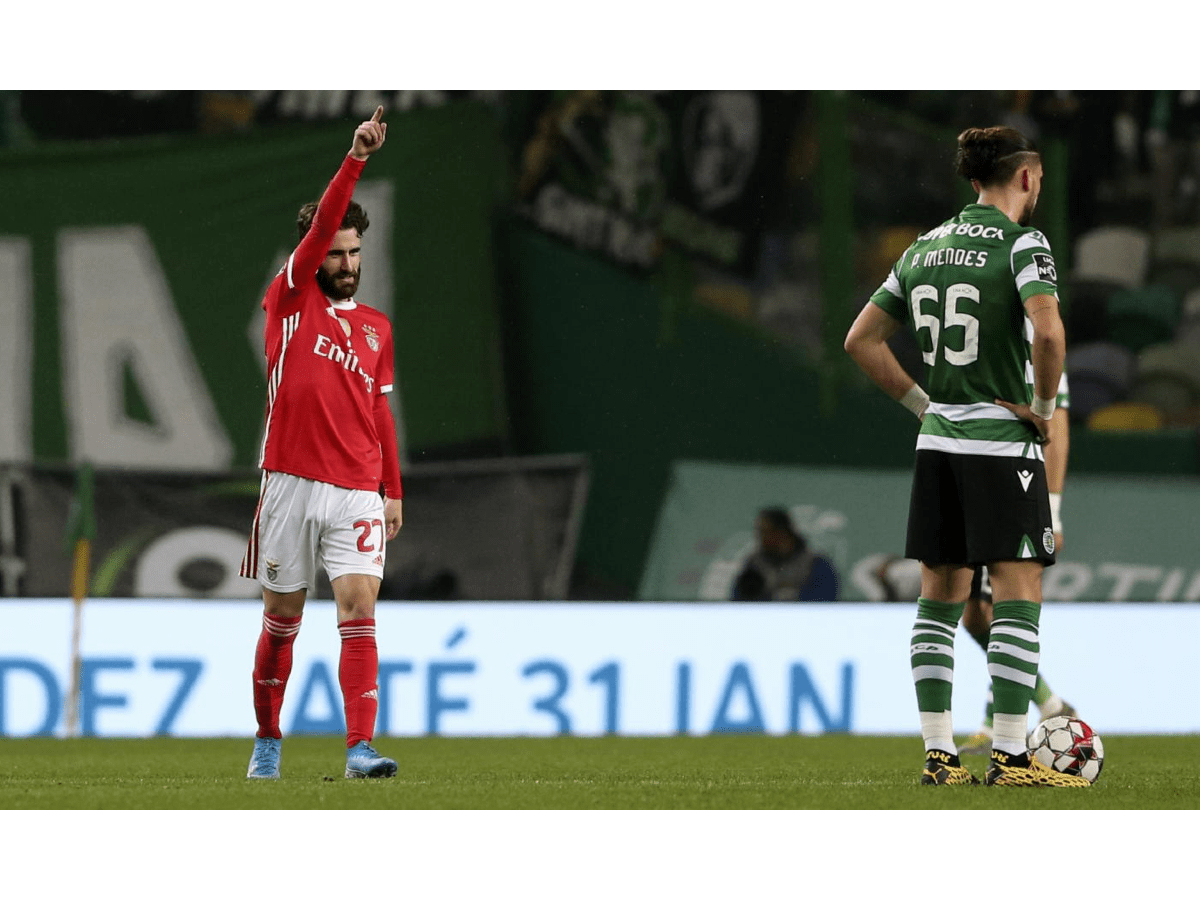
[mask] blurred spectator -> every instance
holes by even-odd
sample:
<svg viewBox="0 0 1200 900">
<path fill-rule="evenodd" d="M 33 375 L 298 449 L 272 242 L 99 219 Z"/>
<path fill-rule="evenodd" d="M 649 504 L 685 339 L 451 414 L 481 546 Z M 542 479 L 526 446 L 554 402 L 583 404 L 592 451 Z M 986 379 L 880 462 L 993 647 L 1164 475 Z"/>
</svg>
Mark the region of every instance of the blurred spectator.
<svg viewBox="0 0 1200 900">
<path fill-rule="evenodd" d="M 796 531 L 787 511 L 777 506 L 761 510 L 756 521 L 758 549 L 748 560 L 735 581 L 731 599 L 737 601 L 833 601 L 838 599 L 839 588 L 837 571 L 827 558 L 810 550 L 804 537 Z"/>
<path fill-rule="evenodd" d="M 871 573 L 883 590 L 883 600 L 889 602 L 914 602 L 919 598 L 921 589 L 921 574 L 919 561 L 889 554 L 884 556 L 874 568 Z"/>
</svg>

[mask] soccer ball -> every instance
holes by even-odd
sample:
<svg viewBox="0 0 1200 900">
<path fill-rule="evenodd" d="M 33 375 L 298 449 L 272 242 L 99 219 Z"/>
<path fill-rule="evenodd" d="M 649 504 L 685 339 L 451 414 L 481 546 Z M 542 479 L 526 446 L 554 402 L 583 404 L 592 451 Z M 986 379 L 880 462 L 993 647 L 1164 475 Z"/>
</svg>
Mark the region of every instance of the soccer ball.
<svg viewBox="0 0 1200 900">
<path fill-rule="evenodd" d="M 1056 771 L 1081 776 L 1090 782 L 1095 782 L 1099 776 L 1104 763 L 1104 749 L 1101 739 L 1090 726 L 1079 718 L 1068 716 L 1055 716 L 1039 723 L 1030 735 L 1028 741 L 1028 748 L 1032 756 L 1044 765 Z"/>
</svg>

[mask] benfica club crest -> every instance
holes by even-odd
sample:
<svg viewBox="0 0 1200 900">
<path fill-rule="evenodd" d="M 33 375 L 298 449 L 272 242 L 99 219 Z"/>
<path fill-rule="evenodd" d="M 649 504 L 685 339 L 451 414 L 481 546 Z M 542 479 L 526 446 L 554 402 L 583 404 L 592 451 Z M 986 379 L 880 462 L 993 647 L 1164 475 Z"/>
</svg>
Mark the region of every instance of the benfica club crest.
<svg viewBox="0 0 1200 900">
<path fill-rule="evenodd" d="M 366 340 L 371 350 L 378 353 L 379 347 L 379 337 L 376 331 L 368 324 L 363 324 L 363 330 L 366 336 Z"/>
</svg>

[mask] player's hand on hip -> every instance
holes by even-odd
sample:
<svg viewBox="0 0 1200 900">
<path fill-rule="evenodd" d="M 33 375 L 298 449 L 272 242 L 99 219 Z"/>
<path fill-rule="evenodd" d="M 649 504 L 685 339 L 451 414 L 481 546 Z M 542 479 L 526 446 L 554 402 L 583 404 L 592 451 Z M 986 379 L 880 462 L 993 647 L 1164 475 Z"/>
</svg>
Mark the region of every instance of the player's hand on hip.
<svg viewBox="0 0 1200 900">
<path fill-rule="evenodd" d="M 378 106 L 371 118 L 361 123 L 355 131 L 351 151 L 351 155 L 358 159 L 365 159 L 380 148 L 383 144 L 386 136 L 387 124 L 381 121 L 384 110 L 382 106 Z"/>
<path fill-rule="evenodd" d="M 386 537 L 388 541 L 392 540 L 398 533 L 403 524 L 402 509 L 402 500 L 397 498 L 388 498 L 385 502 L 384 517 L 385 521 Z"/>
<path fill-rule="evenodd" d="M 1029 404 L 1016 404 L 997 398 L 995 403 L 1036 427 L 1042 445 L 1050 443 L 1049 429 L 1051 420 L 1044 419 L 1032 412 Z"/>
</svg>

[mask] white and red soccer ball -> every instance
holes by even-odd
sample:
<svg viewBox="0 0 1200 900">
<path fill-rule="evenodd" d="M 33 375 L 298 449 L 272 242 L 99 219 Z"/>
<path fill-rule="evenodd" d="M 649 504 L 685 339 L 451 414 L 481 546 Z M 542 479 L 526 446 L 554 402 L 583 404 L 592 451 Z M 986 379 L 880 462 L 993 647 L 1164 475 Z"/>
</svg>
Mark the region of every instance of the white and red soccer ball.
<svg viewBox="0 0 1200 900">
<path fill-rule="evenodd" d="M 1028 741 L 1028 748 L 1031 755 L 1044 765 L 1056 771 L 1080 776 L 1094 783 L 1100 775 L 1104 760 L 1104 748 L 1100 737 L 1087 723 L 1078 718 L 1070 716 L 1055 716 L 1040 722 L 1030 735 Z"/>
</svg>

